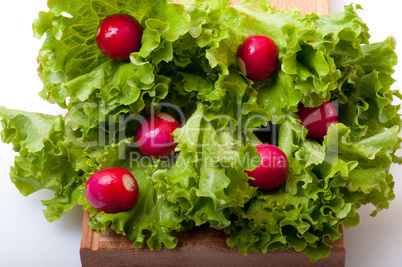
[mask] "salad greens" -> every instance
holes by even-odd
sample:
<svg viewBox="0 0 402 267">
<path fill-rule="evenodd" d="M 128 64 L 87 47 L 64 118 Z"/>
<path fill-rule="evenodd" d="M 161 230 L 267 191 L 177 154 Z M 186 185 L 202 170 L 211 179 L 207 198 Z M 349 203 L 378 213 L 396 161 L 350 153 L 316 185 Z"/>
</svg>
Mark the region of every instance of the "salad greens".
<svg viewBox="0 0 402 267">
<path fill-rule="evenodd" d="M 392 176 L 388 171 L 391 164 L 402 162 L 394 155 L 401 142 L 398 136 L 402 123 L 398 112 L 400 107 L 392 104 L 394 97 L 402 98 L 398 92 L 391 90 L 393 69 L 396 63 L 395 40 L 391 37 L 380 43 L 370 43 L 368 29 L 357 13 L 360 6 L 345 6 L 345 12 L 321 16 L 314 14 L 303 16 L 296 10 L 278 11 L 265 0 L 247 0 L 230 7 L 230 1 L 212 0 L 187 0 L 179 4 L 158 0 L 151 1 L 143 0 L 130 1 L 48 0 L 49 11 L 40 13 L 33 25 L 34 37 L 45 39 L 38 55 L 40 77 L 44 86 L 39 96 L 68 110 L 65 116 L 54 116 L 0 108 L 2 142 L 13 144 L 13 149 L 19 153 L 10 172 L 11 180 L 24 196 L 45 188 L 54 191 L 54 199 L 43 201 L 46 208 L 44 214 L 49 221 L 55 221 L 77 204 L 91 213 L 90 227 L 103 232 L 109 227 L 133 240 L 135 246 L 148 245 L 151 249 L 174 248 L 178 241 L 171 232 L 188 230 L 195 226 L 207 224 L 228 234 L 227 244 L 241 252 L 295 249 L 308 255 L 312 262 L 329 255 L 331 247 L 326 240 L 333 241 L 340 237 L 339 226 L 352 227 L 359 223 L 358 207 L 367 204 L 374 205 L 373 215 L 386 208 L 394 197 Z M 84 195 L 85 182 L 97 171 L 109 167 L 125 167 L 134 174 L 140 189 L 139 202 L 130 210 L 113 214 L 97 211 L 89 205 Z M 258 141 L 252 131 L 268 123 L 278 124 L 278 145 L 287 155 L 290 165 L 290 173 L 285 185 L 273 191 L 261 191 L 249 186 L 244 170 L 252 170 L 258 165 L 259 156 L 254 146 Z M 131 62 L 119 62 L 108 59 L 97 49 L 95 35 L 98 24 L 106 16 L 120 12 L 129 13 L 140 22 L 144 31 L 141 51 L 131 54 Z M 182 127 L 173 133 L 178 146 L 175 158 L 157 160 L 140 154 L 135 145 L 135 131 L 142 117 L 156 110 L 165 110 L 182 119 Z M 255 34 L 266 35 L 273 39 L 278 47 L 280 64 L 275 75 L 263 82 L 252 82 L 239 72 L 236 62 L 236 49 L 246 37 Z M 331 126 L 323 142 L 309 139 L 296 113 L 300 102 L 307 106 L 317 106 L 331 99 L 337 99 L 340 123 Z"/>
</svg>

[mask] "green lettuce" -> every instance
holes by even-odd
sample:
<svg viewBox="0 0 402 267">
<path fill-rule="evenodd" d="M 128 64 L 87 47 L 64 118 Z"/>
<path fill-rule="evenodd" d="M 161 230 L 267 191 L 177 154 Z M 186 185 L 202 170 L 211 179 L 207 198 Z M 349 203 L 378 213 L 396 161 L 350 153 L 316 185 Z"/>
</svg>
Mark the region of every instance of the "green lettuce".
<svg viewBox="0 0 402 267">
<path fill-rule="evenodd" d="M 244 173 L 244 169 L 252 170 L 259 165 L 255 164 L 260 158 L 255 148 L 250 145 L 239 147 L 231 138 L 229 131 L 221 130 L 205 117 L 204 112 L 205 107 L 199 102 L 198 108 L 183 127 L 175 131 L 174 136 L 179 144 L 176 150 L 180 152 L 174 165 L 170 168 L 158 169 L 154 170 L 152 178 L 158 191 L 164 194 L 170 202 L 179 204 L 183 213 L 198 225 L 209 223 L 212 227 L 221 229 L 230 225 L 231 208 L 245 206 L 256 190 L 248 185 L 248 176 Z"/>
<path fill-rule="evenodd" d="M 152 249 L 173 248 L 179 243 L 173 233 L 188 230 L 195 226 L 207 224 L 228 234 L 227 244 L 245 254 L 254 251 L 265 253 L 270 250 L 294 250 L 304 252 L 313 261 L 329 255 L 332 246 L 328 243 L 340 237 L 339 226 L 352 227 L 359 223 L 358 207 L 368 204 L 374 205 L 373 216 L 389 206 L 394 197 L 392 176 L 388 170 L 391 164 L 402 162 L 395 154 L 401 143 L 399 136 L 402 123 L 399 113 L 400 106 L 393 104 L 394 98 L 402 96 L 391 88 L 394 82 L 392 76 L 397 59 L 393 37 L 371 44 L 368 29 L 357 13 L 359 5 L 346 6 L 344 12 L 321 16 L 313 13 L 303 16 L 296 10 L 278 11 L 265 0 L 247 0 L 233 6 L 229 1 L 207 0 L 186 0 L 179 4 L 160 0 L 108 1 L 48 0 L 49 12 L 41 12 L 33 25 L 34 37 L 46 38 L 38 54 L 39 74 L 44 86 L 38 96 L 66 110 L 66 116 L 54 116 L 0 108 L 2 142 L 11 143 L 18 154 L 10 172 L 11 180 L 24 196 L 45 188 L 54 192 L 54 198 L 42 201 L 46 208 L 44 214 L 49 221 L 55 221 L 78 204 L 90 212 L 90 227 L 102 233 L 109 228 L 131 239 L 136 247 L 146 245 Z M 123 167 L 133 173 L 139 185 L 139 202 L 132 209 L 117 213 L 104 213 L 92 208 L 84 196 L 86 181 L 96 172 L 107 167 Z M 288 179 L 284 185 L 272 191 L 261 191 L 249 185 L 246 170 L 253 170 L 261 160 L 254 146 L 261 142 L 253 132 L 257 129 L 276 123 L 278 130 L 278 146 L 287 155 L 290 165 Z M 129 62 L 117 62 L 109 59 L 97 49 L 95 34 L 99 22 L 109 15 L 120 12 L 128 13 L 139 21 L 144 31 L 141 50 L 131 54 Z M 182 119 L 182 126 L 173 133 L 177 146 L 175 155 L 171 158 L 155 159 L 141 154 L 136 147 L 135 132 L 144 116 L 162 110 Z M 236 59 L 237 48 L 248 35 L 264 34 L 275 40 L 279 53 L 279 64 L 274 75 L 264 82 L 252 82 L 238 70 Z M 339 123 L 331 126 L 324 140 L 311 140 L 297 115 L 299 102 L 314 108 L 331 99 L 339 109 Z"/>
<path fill-rule="evenodd" d="M 13 149 L 20 154 L 15 157 L 14 165 L 11 169 L 10 174 L 11 180 L 15 185 L 22 195 L 26 196 L 42 189 L 48 189 L 54 192 L 54 199 L 43 201 L 43 203 L 47 208 L 43 213 L 49 221 L 54 221 L 58 219 L 68 211 L 78 204 L 78 200 L 83 193 L 79 187 L 83 180 L 81 172 L 74 170 L 69 160 L 67 146 L 65 131 L 65 123 L 62 116 L 54 116 L 6 109 L 1 106 L 0 113 L 3 129 L 1 135 L 3 143 L 13 143 Z"/>
</svg>

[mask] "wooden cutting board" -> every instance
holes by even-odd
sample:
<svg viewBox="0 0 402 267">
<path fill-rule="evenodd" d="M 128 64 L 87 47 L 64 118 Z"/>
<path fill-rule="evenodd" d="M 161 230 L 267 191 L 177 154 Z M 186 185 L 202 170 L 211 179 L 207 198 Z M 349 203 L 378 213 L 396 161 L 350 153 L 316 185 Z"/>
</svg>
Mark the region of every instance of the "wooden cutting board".
<svg viewBox="0 0 402 267">
<path fill-rule="evenodd" d="M 98 233 L 90 229 L 88 225 L 89 213 L 85 211 L 84 218 L 80 254 L 83 267 L 102 267 L 111 266 L 115 267 L 132 266 L 167 267 L 211 267 L 215 266 L 228 267 L 263 267 L 287 267 L 292 266 L 303 267 L 314 266 L 339 267 L 345 265 L 345 241 L 343 237 L 333 243 L 332 253 L 328 257 L 321 259 L 314 263 L 311 263 L 308 257 L 303 253 L 294 251 L 275 251 L 264 254 L 261 253 L 251 252 L 246 256 L 242 254 L 236 249 L 230 249 L 226 244 L 226 235 L 221 231 L 205 227 L 196 227 L 188 232 L 182 232 L 175 234 L 179 241 L 178 246 L 174 249 L 151 250 L 147 248 L 135 248 L 132 242 L 126 237 L 115 233 L 110 229 L 104 234 Z M 343 227 L 341 227 L 339 232 L 344 233 Z"/>
<path fill-rule="evenodd" d="M 177 248 L 173 249 L 151 250 L 147 248 L 134 248 L 133 243 L 127 237 L 115 234 L 112 230 L 108 230 L 105 234 L 98 233 L 90 229 L 88 224 L 89 214 L 85 212 L 83 223 L 82 237 L 80 251 L 82 267 L 123 266 L 173 266 L 177 267 L 186 266 L 202 267 L 203 266 L 272 266 L 345 266 L 345 239 L 343 237 L 333 243 L 333 247 L 331 255 L 312 264 L 309 259 L 305 254 L 295 251 L 269 252 L 265 254 L 252 252 L 245 256 L 235 249 L 230 249 L 226 244 L 226 235 L 221 231 L 203 227 L 196 228 L 189 232 L 183 233 L 179 233 L 176 235 L 179 241 Z M 320 15 L 329 13 L 329 0 L 271 0 L 271 3 L 281 9 L 297 7 L 304 14 L 314 12 Z M 343 226 L 339 231 L 344 232 Z M 240 1 L 231 1 L 235 3 Z"/>
</svg>

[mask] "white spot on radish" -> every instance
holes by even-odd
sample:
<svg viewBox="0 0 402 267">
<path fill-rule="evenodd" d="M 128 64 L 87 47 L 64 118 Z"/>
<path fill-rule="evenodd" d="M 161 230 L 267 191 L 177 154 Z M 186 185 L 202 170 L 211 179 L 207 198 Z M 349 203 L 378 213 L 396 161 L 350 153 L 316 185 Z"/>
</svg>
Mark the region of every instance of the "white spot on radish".
<svg viewBox="0 0 402 267">
<path fill-rule="evenodd" d="M 176 119 L 172 116 L 166 113 L 162 112 L 158 113 L 157 116 L 158 116 L 164 120 L 170 122 L 174 122 L 175 120 Z"/>
<path fill-rule="evenodd" d="M 101 29 L 99 28 L 101 28 L 100 25 L 97 29 L 96 36 L 96 38 L 99 34 Z"/>
<path fill-rule="evenodd" d="M 242 73 L 247 74 L 246 66 L 243 60 L 239 57 L 237 57 L 237 61 L 238 65 L 239 68 Z"/>
<path fill-rule="evenodd" d="M 133 177 L 127 174 L 124 174 L 122 178 L 124 186 L 128 191 L 133 191 L 135 188 L 135 183 Z"/>
</svg>

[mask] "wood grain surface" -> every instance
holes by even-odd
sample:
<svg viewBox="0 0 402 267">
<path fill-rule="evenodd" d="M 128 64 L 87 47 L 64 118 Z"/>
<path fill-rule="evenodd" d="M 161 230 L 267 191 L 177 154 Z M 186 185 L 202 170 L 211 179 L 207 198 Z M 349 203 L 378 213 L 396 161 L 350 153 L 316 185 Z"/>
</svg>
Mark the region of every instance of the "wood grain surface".
<svg viewBox="0 0 402 267">
<path fill-rule="evenodd" d="M 147 248 L 134 248 L 133 243 L 127 237 L 115 234 L 112 230 L 108 230 L 104 235 L 91 230 L 88 224 L 89 214 L 85 212 L 80 250 L 81 262 L 83 267 L 122 266 L 173 266 L 177 267 L 186 266 L 202 267 L 207 266 L 273 266 L 277 267 L 282 266 L 319 266 L 336 267 L 345 265 L 345 255 L 346 253 L 344 236 L 333 243 L 333 247 L 331 255 L 312 264 L 309 259 L 305 254 L 294 251 L 285 251 L 269 252 L 265 254 L 252 252 L 246 256 L 242 254 L 235 249 L 230 249 L 226 244 L 226 237 L 224 232 L 204 227 L 199 227 L 187 232 L 176 233 L 179 242 L 178 246 L 174 249 L 151 250 Z M 304 14 L 314 12 L 320 15 L 329 13 L 329 0 L 271 0 L 271 4 L 275 5 L 277 8 L 282 9 L 298 7 L 299 11 Z M 343 227 L 339 230 L 343 233 Z M 235 0 L 233 3 L 240 2 Z"/>
<path fill-rule="evenodd" d="M 303 14 L 307 14 L 313 12 L 317 13 L 319 15 L 329 14 L 330 10 L 329 5 L 329 0 L 271 0 L 270 3 L 275 6 L 279 9 L 283 9 L 297 7 L 299 11 Z M 241 0 L 239 1 L 231 1 L 234 2 L 240 2 Z"/>
<path fill-rule="evenodd" d="M 303 14 L 307 14 L 313 12 L 314 12 L 319 15 L 329 14 L 330 10 L 329 5 L 329 0 L 270 0 L 270 4 L 278 8 L 279 9 L 283 9 L 296 8 Z M 231 0 L 233 4 L 241 2 L 243 0 Z M 181 1 L 179 0 L 174 0 L 173 2 L 179 3 Z"/>
<path fill-rule="evenodd" d="M 294 251 L 275 251 L 264 254 L 261 253 L 251 252 L 246 256 L 242 254 L 236 249 L 230 249 L 226 244 L 226 240 L 227 236 L 221 231 L 205 227 L 197 227 L 188 232 L 180 232 L 175 235 L 179 241 L 178 246 L 174 249 L 151 250 L 148 248 L 135 248 L 132 242 L 126 237 L 115 233 L 110 229 L 104 234 L 98 233 L 90 229 L 88 225 L 89 213 L 85 211 L 80 254 L 83 267 L 102 267 L 113 266 L 117 267 L 130 266 L 171 267 L 183 267 L 181 266 L 202 267 L 220 266 L 223 267 L 243 267 L 247 266 L 258 267 L 281 267 L 292 266 L 303 267 L 314 266 L 337 267 L 345 265 L 345 239 L 343 237 L 332 243 L 333 247 L 330 256 L 319 260 L 315 263 L 311 263 L 308 257 L 303 253 Z M 339 232 L 344 233 L 343 226 Z"/>
</svg>

